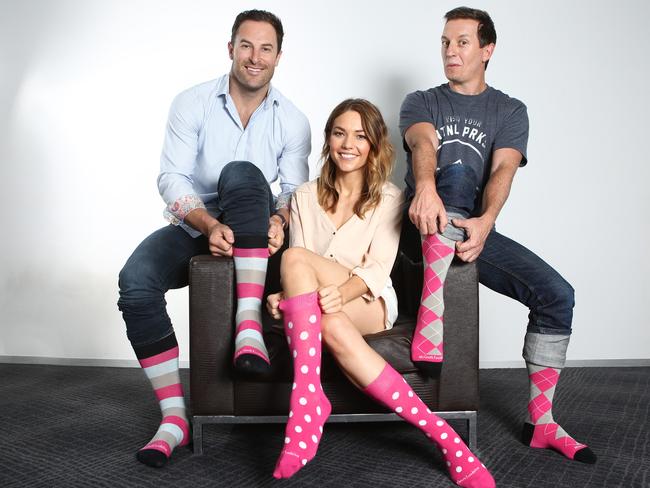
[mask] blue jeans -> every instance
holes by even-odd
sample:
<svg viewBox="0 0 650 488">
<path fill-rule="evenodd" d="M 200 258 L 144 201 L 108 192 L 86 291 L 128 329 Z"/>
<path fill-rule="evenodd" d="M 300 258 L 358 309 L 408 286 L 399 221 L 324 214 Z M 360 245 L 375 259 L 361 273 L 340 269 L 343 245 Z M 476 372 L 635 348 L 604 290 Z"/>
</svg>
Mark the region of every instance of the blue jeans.
<svg viewBox="0 0 650 488">
<path fill-rule="evenodd" d="M 488 236 L 483 250 L 477 259 L 480 283 L 499 293 L 510 297 L 525 305 L 529 310 L 527 332 L 542 334 L 571 335 L 574 300 L 574 289 L 559 273 L 534 253 L 520 244 L 493 230 Z"/>
<path fill-rule="evenodd" d="M 173 332 L 172 324 L 166 310 L 165 293 L 169 290 L 183 287 L 188 284 L 188 264 L 193 256 L 210 253 L 207 238 L 203 235 L 193 238 L 181 227 L 170 225 L 154 232 L 139 245 L 127 261 L 119 276 L 119 294 L 118 307 L 122 312 L 127 331 L 127 335 L 133 346 L 142 346 L 159 341 Z M 273 210 L 273 196 L 269 185 L 261 171 L 250 162 L 236 161 L 225 166 L 220 176 L 217 190 L 219 194 L 218 202 L 211 202 L 210 207 L 218 208 L 218 219 L 232 229 L 237 243 L 238 237 L 262 237 L 266 239 L 270 216 Z"/>
<path fill-rule="evenodd" d="M 526 361 L 543 366 L 563 368 L 571 331 L 574 301 L 574 289 L 558 272 L 530 250 L 493 229 L 488 236 L 483 250 L 477 260 L 479 275 L 479 282 L 496 292 L 514 299 L 526 306 L 529 310 L 527 333 L 525 338 L 523 356 Z M 408 217 L 408 204 L 404 215 L 400 247 L 405 254 L 415 262 L 420 262 L 422 258 L 419 232 Z"/>
</svg>

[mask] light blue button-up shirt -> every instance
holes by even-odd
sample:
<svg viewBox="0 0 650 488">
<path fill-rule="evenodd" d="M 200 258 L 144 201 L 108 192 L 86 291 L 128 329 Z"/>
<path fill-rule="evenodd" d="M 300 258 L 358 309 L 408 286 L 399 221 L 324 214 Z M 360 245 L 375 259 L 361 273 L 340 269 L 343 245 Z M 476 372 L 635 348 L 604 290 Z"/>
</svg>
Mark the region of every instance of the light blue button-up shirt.
<svg viewBox="0 0 650 488">
<path fill-rule="evenodd" d="M 270 184 L 279 178 L 280 192 L 276 201 L 276 208 L 286 207 L 294 189 L 307 180 L 309 175 L 308 158 L 311 148 L 311 137 L 308 119 L 285 97 L 271 85 L 267 96 L 250 118 L 248 125 L 244 128 L 233 100 L 229 93 L 229 74 L 214 80 L 203 83 L 182 92 L 174 100 L 171 107 L 163 146 L 158 184 L 159 191 L 166 204 L 165 216 L 173 223 L 180 224 L 194 237 L 201 233 L 181 222 L 190 210 L 207 205 L 218 196 L 216 189 L 220 174 L 224 166 L 231 161 L 250 161 L 260 169 Z"/>
</svg>

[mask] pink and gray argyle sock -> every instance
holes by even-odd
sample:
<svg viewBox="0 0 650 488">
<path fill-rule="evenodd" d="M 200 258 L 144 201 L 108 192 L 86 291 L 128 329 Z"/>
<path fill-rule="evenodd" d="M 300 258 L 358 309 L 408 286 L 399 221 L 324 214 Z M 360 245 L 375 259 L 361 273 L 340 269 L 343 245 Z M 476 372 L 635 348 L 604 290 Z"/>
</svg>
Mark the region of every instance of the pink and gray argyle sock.
<svg viewBox="0 0 650 488">
<path fill-rule="evenodd" d="M 443 358 L 443 316 L 444 310 L 443 285 L 450 265 L 454 256 L 455 242 L 439 234 L 422 236 L 422 250 L 424 269 L 424 275 L 420 307 L 418 311 L 416 326 L 413 336 L 411 348 L 411 358 L 414 364 L 423 372 L 431 377 L 439 376 Z"/>
<path fill-rule="evenodd" d="M 283 300 L 280 304 L 284 317 L 285 331 L 289 348 L 293 358 L 294 374 L 294 382 L 292 388 L 289 417 L 285 431 L 284 446 L 276 465 L 273 475 L 276 478 L 288 478 L 292 476 L 311 460 L 316 454 L 323 431 L 323 426 L 331 412 L 331 404 L 323 392 L 320 379 L 321 353 L 321 334 L 320 330 L 321 312 L 316 291 Z"/>
<path fill-rule="evenodd" d="M 262 374 L 267 373 L 270 368 L 270 361 L 262 333 L 261 309 L 269 254 L 266 244 L 267 238 L 260 236 L 258 243 L 249 237 L 248 239 L 237 237 L 235 245 L 240 246 L 252 243 L 255 247 L 234 247 L 233 254 L 236 276 L 237 303 L 234 363 L 238 370 L 245 373 Z"/>
<path fill-rule="evenodd" d="M 597 458 L 591 449 L 584 444 L 579 443 L 563 430 L 561 426 L 554 421 L 552 413 L 552 401 L 561 370 L 527 363 L 530 386 L 530 400 L 528 406 L 528 422 L 524 423 L 522 438 L 523 443 L 534 448 L 547 448 L 554 449 L 570 459 L 591 464 L 595 463 Z"/>
<path fill-rule="evenodd" d="M 190 437 L 182 387 L 180 379 L 178 362 L 179 350 L 175 335 L 171 335 L 153 344 L 134 348 L 140 363 L 151 383 L 159 403 L 162 415 L 162 421 L 154 437 L 137 454 L 137 460 L 152 467 L 161 467 L 165 465 L 175 447 L 188 445 Z"/>
<path fill-rule="evenodd" d="M 469 449 L 452 428 L 442 419 L 430 411 L 422 401 L 411 389 L 402 376 L 387 363 L 380 375 L 369 385 L 364 390 L 368 395 L 385 405 L 411 424 L 417 427 L 438 446 L 441 451 L 446 463 L 450 477 L 455 484 L 462 487 L 481 488 L 495 488 L 495 482 L 487 469 Z"/>
</svg>

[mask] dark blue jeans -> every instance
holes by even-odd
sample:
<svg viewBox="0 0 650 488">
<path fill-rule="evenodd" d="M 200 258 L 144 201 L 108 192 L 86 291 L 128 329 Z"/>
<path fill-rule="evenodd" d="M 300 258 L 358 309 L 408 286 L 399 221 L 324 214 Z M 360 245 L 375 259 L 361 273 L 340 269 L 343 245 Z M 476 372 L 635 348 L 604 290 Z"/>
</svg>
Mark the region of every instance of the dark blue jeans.
<svg viewBox="0 0 650 488">
<path fill-rule="evenodd" d="M 574 301 L 574 289 L 557 271 L 530 250 L 493 229 L 487 239 L 483 250 L 477 259 L 480 283 L 499 293 L 515 299 L 526 306 L 529 310 L 527 331 L 539 334 L 571 335 Z"/>
<path fill-rule="evenodd" d="M 165 293 L 169 290 L 183 287 L 188 284 L 188 264 L 193 255 L 209 254 L 207 238 L 202 235 L 194 239 L 181 227 L 170 225 L 154 232 L 139 245 L 127 261 L 119 276 L 119 294 L 118 307 L 122 312 L 127 331 L 127 335 L 133 346 L 141 346 L 156 342 L 173 333 L 172 324 L 166 310 Z M 218 219 L 232 229 L 237 243 L 238 236 L 267 236 L 269 219 L 273 209 L 273 196 L 267 181 L 259 169 L 250 162 L 236 161 L 225 166 L 220 176 L 217 189 L 219 196 L 218 202 L 211 202 L 218 210 Z"/>
<path fill-rule="evenodd" d="M 529 309 L 528 332 L 540 334 L 570 335 L 574 302 L 574 291 L 570 284 L 554 269 L 530 250 L 494 230 L 488 236 L 484 248 L 477 261 L 480 283 L 497 292 L 517 300 Z M 421 261 L 421 249 L 419 232 L 409 219 L 407 204 L 404 218 L 400 248 L 415 262 Z"/>
</svg>

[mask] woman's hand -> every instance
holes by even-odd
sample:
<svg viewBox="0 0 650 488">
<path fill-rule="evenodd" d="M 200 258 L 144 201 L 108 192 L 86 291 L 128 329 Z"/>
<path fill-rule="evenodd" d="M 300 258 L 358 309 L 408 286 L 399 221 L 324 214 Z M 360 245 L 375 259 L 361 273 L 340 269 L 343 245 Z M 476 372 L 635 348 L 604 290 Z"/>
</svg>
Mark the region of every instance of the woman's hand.
<svg viewBox="0 0 650 488">
<path fill-rule="evenodd" d="M 267 310 L 273 319 L 282 319 L 282 313 L 279 308 L 280 301 L 284 299 L 284 292 L 283 291 L 268 295 L 267 300 Z"/>
<path fill-rule="evenodd" d="M 343 297 L 338 286 L 334 285 L 328 285 L 318 289 L 319 302 L 322 312 L 327 314 L 339 312 L 341 311 L 344 304 Z"/>
</svg>

